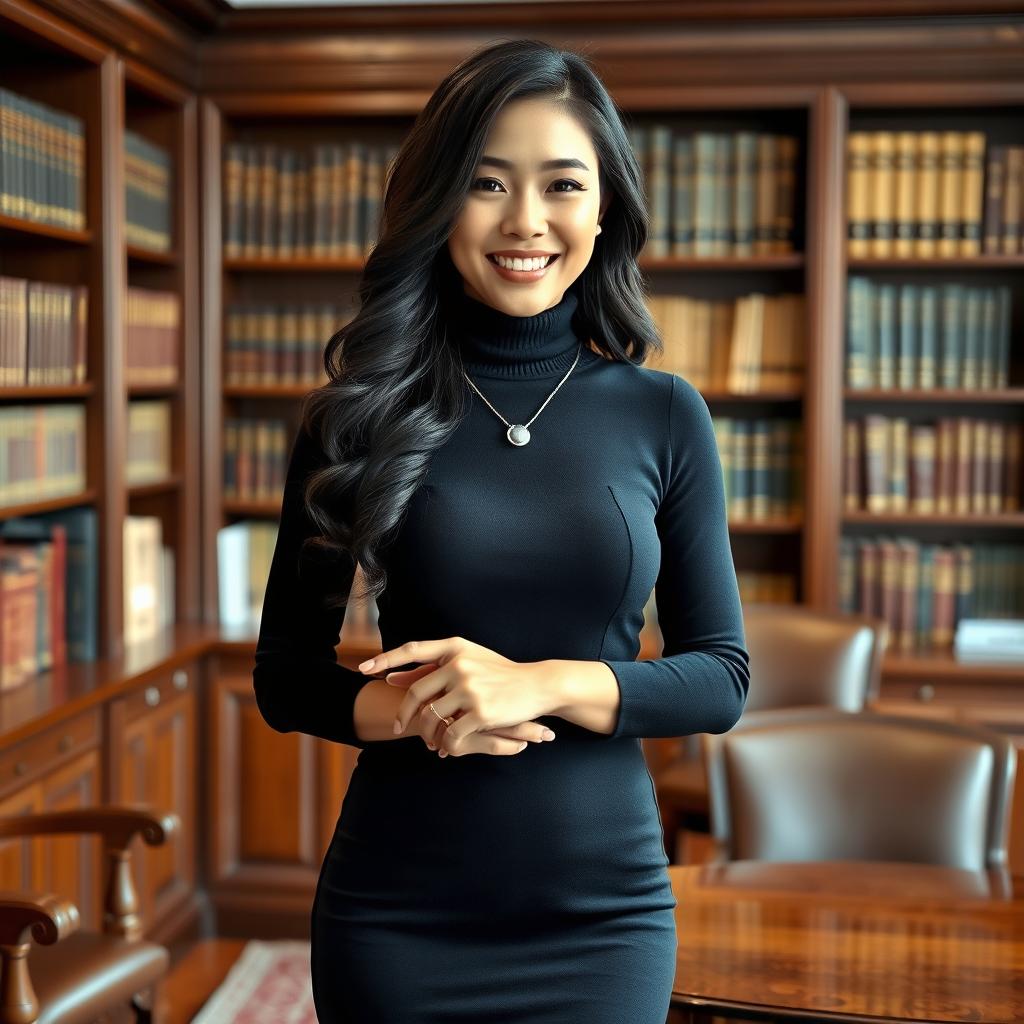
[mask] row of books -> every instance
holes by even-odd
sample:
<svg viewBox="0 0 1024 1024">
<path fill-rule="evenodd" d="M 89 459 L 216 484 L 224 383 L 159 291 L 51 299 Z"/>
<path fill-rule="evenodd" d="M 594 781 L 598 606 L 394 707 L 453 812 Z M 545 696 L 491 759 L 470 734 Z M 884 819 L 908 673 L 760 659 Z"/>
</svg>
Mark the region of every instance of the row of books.
<svg viewBox="0 0 1024 1024">
<path fill-rule="evenodd" d="M 127 287 L 125 319 L 126 382 L 130 385 L 173 384 L 178 382 L 181 320 L 180 296 L 173 292 L 133 286 Z"/>
<path fill-rule="evenodd" d="M 246 417 L 235 417 L 224 420 L 223 475 L 223 497 L 227 500 L 280 502 L 283 494 L 287 458 L 293 433 L 289 436 L 289 425 L 282 420 Z"/>
<path fill-rule="evenodd" d="M 0 523 L 0 561 L 2 576 L 0 591 L 0 691 L 15 687 L 36 673 L 71 662 L 95 661 L 98 650 L 98 616 L 99 544 L 97 512 L 93 507 L 83 506 L 26 517 L 10 518 Z"/>
<path fill-rule="evenodd" d="M 1009 371 L 1011 327 L 1011 292 L 1009 286 L 974 286 L 954 281 L 932 284 L 876 282 L 856 275 L 848 279 L 846 324 L 847 340 L 845 357 L 847 384 L 852 389 L 885 388 L 914 389 L 958 388 L 968 390 L 1007 387 Z"/>
<path fill-rule="evenodd" d="M 218 611 L 219 624 L 223 627 L 258 631 L 270 568 L 279 530 L 279 522 L 260 520 L 241 520 L 221 528 L 217 535 Z"/>
<path fill-rule="evenodd" d="M 77 116 L 0 87 L 0 214 L 79 231 L 85 227 L 85 140 L 84 121 Z"/>
<path fill-rule="evenodd" d="M 123 524 L 123 637 L 125 645 L 129 645 L 151 639 L 175 621 L 175 554 L 173 548 L 163 545 L 162 521 L 159 516 L 126 515 Z"/>
<path fill-rule="evenodd" d="M 133 400 L 128 404 L 127 447 L 125 473 L 128 484 L 139 484 L 166 479 L 171 474 L 171 408 L 169 402 L 161 400 Z"/>
<path fill-rule="evenodd" d="M 727 512 L 731 520 L 765 521 L 800 515 L 803 503 L 803 426 L 801 421 L 780 417 L 742 419 L 717 415 L 712 420 L 722 468 Z"/>
<path fill-rule="evenodd" d="M 738 570 L 736 574 L 741 603 L 746 604 L 752 603 L 793 604 L 797 603 L 797 578 L 792 572 L 774 572 L 747 570 Z"/>
<path fill-rule="evenodd" d="M 1024 447 L 1024 423 L 968 417 L 943 417 L 932 423 L 912 423 L 906 418 L 872 414 L 844 421 L 843 491 L 846 511 L 859 511 L 958 515 L 1015 512 L 1021 509 L 1022 451 Z"/>
<path fill-rule="evenodd" d="M 364 258 L 376 242 L 386 173 L 398 150 L 398 145 L 354 139 L 339 143 L 322 143 L 303 149 L 271 143 L 233 141 L 224 146 L 224 254 L 226 258 Z"/>
<path fill-rule="evenodd" d="M 85 285 L 63 285 L 0 275 L 0 386 L 55 385 L 82 383 L 86 378 L 87 327 L 87 289 Z"/>
<path fill-rule="evenodd" d="M 852 131 L 847 138 L 847 219 L 848 254 L 852 257 L 947 257 L 1019 253 L 1022 221 L 1021 201 L 1023 147 L 994 144 L 986 148 L 987 138 L 983 131 L 879 131 Z"/>
<path fill-rule="evenodd" d="M 889 649 L 903 653 L 951 650 L 958 622 L 966 618 L 1024 618 L 1024 545 L 978 543 L 923 543 L 911 537 L 885 536 L 870 538 L 841 536 L 840 541 L 840 611 L 881 617 L 890 630 Z"/>
<path fill-rule="evenodd" d="M 314 387 L 327 381 L 323 359 L 325 346 L 334 333 L 352 319 L 342 307 L 328 302 L 279 305 L 260 304 L 232 305 L 227 309 L 224 366 L 225 384 L 238 386 L 304 384 Z"/>
<path fill-rule="evenodd" d="M 171 154 L 134 131 L 126 130 L 124 134 L 126 195 L 126 243 L 158 251 L 168 251 L 171 246 L 171 199 L 173 187 Z"/>
<path fill-rule="evenodd" d="M 643 255 L 651 258 L 680 257 L 739 257 L 793 252 L 795 248 L 794 217 L 798 139 L 790 135 L 751 131 L 726 133 L 706 131 L 679 133 L 667 124 L 631 125 L 628 134 L 644 178 L 650 217 L 650 231 Z"/>
<path fill-rule="evenodd" d="M 647 300 L 648 307 L 662 338 L 664 351 L 650 355 L 646 365 L 681 375 L 700 390 L 725 390 L 742 393 L 801 390 L 804 382 L 806 355 L 806 311 L 804 295 L 798 294 L 769 295 L 752 293 L 729 300 L 708 300 L 682 296 L 651 295 Z"/>
<path fill-rule="evenodd" d="M 0 406 L 0 507 L 79 493 L 86 487 L 86 464 L 85 407 L 80 403 Z"/>
<path fill-rule="evenodd" d="M 794 604 L 797 600 L 797 580 L 793 573 L 750 570 L 737 570 L 736 575 L 741 603 Z M 652 590 L 643 609 L 644 621 L 642 632 L 650 632 L 653 636 L 661 633 L 656 600 L 656 590 Z"/>
</svg>

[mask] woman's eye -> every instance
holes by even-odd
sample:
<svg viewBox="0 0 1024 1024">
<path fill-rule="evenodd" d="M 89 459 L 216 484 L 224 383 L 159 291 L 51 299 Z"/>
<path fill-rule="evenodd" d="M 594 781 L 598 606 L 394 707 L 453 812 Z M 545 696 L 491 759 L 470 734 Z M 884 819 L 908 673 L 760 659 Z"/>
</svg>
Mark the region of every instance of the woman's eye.
<svg viewBox="0 0 1024 1024">
<path fill-rule="evenodd" d="M 556 189 L 562 194 L 568 194 L 572 191 L 586 191 L 579 182 L 569 179 L 560 179 L 553 183 L 552 187 L 563 184 L 572 185 L 572 190 Z M 480 185 L 502 185 L 496 179 L 490 178 L 479 178 L 474 181 L 472 187 L 475 190 L 487 191 L 494 192 L 495 190 L 484 188 L 476 189 Z"/>
</svg>

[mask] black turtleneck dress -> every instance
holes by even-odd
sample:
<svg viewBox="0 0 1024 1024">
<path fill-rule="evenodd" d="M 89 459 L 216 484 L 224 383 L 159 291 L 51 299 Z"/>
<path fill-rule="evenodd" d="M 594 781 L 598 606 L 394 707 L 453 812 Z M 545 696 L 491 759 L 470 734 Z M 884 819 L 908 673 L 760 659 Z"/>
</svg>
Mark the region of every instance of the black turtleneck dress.
<svg viewBox="0 0 1024 1024">
<path fill-rule="evenodd" d="M 253 684 L 260 712 L 278 732 L 298 731 L 361 748 L 320 874 L 312 909 L 312 985 L 320 1024 L 665 1024 L 678 952 L 674 908 L 658 808 L 640 738 L 727 732 L 742 713 L 749 678 L 740 600 L 728 533 L 722 474 L 710 413 L 700 393 L 680 376 L 602 358 L 585 346 L 575 369 L 530 428 L 531 440 L 523 448 L 509 444 L 504 423 L 468 388 L 469 412 L 433 460 L 386 552 L 388 588 L 377 600 L 383 651 L 413 640 L 461 636 L 521 663 L 555 659 L 603 661 L 616 676 L 621 700 L 614 732 L 602 735 L 555 716 L 540 718 L 557 736 L 510 756 L 475 754 L 441 759 L 417 737 L 363 742 L 353 731 L 353 704 L 367 677 L 336 660 L 342 615 L 323 612 L 295 569 L 300 543 L 314 529 L 301 504 L 301 483 L 323 455 L 301 430 L 293 446 L 257 645 Z M 570 368 L 580 346 L 572 325 L 578 299 L 570 289 L 556 307 L 526 318 L 513 317 L 464 295 L 452 316 L 466 374 L 511 423 L 527 422 Z M 654 588 L 664 656 L 636 662 L 644 608 Z"/>
</svg>

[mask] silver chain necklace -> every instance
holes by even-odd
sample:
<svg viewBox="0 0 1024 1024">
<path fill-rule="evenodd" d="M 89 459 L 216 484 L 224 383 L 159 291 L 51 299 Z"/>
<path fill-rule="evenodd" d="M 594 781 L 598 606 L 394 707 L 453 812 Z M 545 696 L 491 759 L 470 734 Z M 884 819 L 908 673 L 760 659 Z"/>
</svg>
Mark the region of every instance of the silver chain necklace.
<svg viewBox="0 0 1024 1024">
<path fill-rule="evenodd" d="M 536 419 L 568 378 L 577 364 L 582 352 L 582 342 L 581 342 L 574 362 L 560 382 L 545 400 L 531 419 L 524 424 L 513 424 L 503 417 L 480 391 L 463 369 L 463 374 L 472 388 L 487 405 L 507 426 L 506 437 L 511 444 L 518 447 L 524 446 L 529 443 L 531 436 L 528 428 Z"/>
</svg>

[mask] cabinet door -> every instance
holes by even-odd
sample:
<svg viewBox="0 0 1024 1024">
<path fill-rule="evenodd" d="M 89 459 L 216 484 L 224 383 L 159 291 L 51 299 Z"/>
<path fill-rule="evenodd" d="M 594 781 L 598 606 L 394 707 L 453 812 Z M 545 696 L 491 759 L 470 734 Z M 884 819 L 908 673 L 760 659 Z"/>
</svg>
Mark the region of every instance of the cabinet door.
<svg viewBox="0 0 1024 1024">
<path fill-rule="evenodd" d="M 230 882 L 233 889 L 251 886 L 265 892 L 267 887 L 298 894 L 297 906 L 306 905 L 316 883 L 322 859 L 334 829 L 358 750 L 298 733 L 279 734 L 265 723 L 255 702 L 250 661 L 225 657 L 211 659 L 208 719 L 211 724 L 211 768 L 213 775 L 210 804 L 210 881 Z"/>
<path fill-rule="evenodd" d="M 71 900 L 78 906 L 82 929 L 101 930 L 106 870 L 102 840 L 96 835 L 78 836 L 58 835 L 40 840 L 43 886 L 45 890 Z M 93 750 L 46 776 L 43 781 L 41 811 L 48 812 L 96 806 L 101 804 L 100 760 L 98 751 Z"/>
<path fill-rule="evenodd" d="M 138 892 L 143 930 L 148 933 L 193 892 L 195 884 L 197 767 L 196 762 L 196 673 L 193 665 L 175 670 L 116 701 L 112 710 L 112 755 L 115 759 L 111 802 L 149 805 L 160 811 L 176 813 L 181 820 L 180 830 L 159 847 L 148 847 L 139 836 L 132 843 L 132 869 Z"/>
<path fill-rule="evenodd" d="M 44 891 L 42 839 L 15 838 L 0 840 L 0 888 L 16 892 L 31 892 L 40 893 Z M 22 815 L 41 812 L 43 804 L 43 788 L 41 781 L 24 787 L 0 801 L 0 817 L 17 817 Z"/>
<path fill-rule="evenodd" d="M 94 806 L 102 802 L 99 744 L 99 714 L 94 709 L 0 751 L 0 815 L 5 817 Z M 30 838 L 16 838 L 0 841 L 0 888 L 18 892 L 53 893 L 74 903 L 79 909 L 82 927 L 99 928 L 102 920 L 104 866 L 101 840 L 95 836 L 47 835 Z"/>
</svg>

